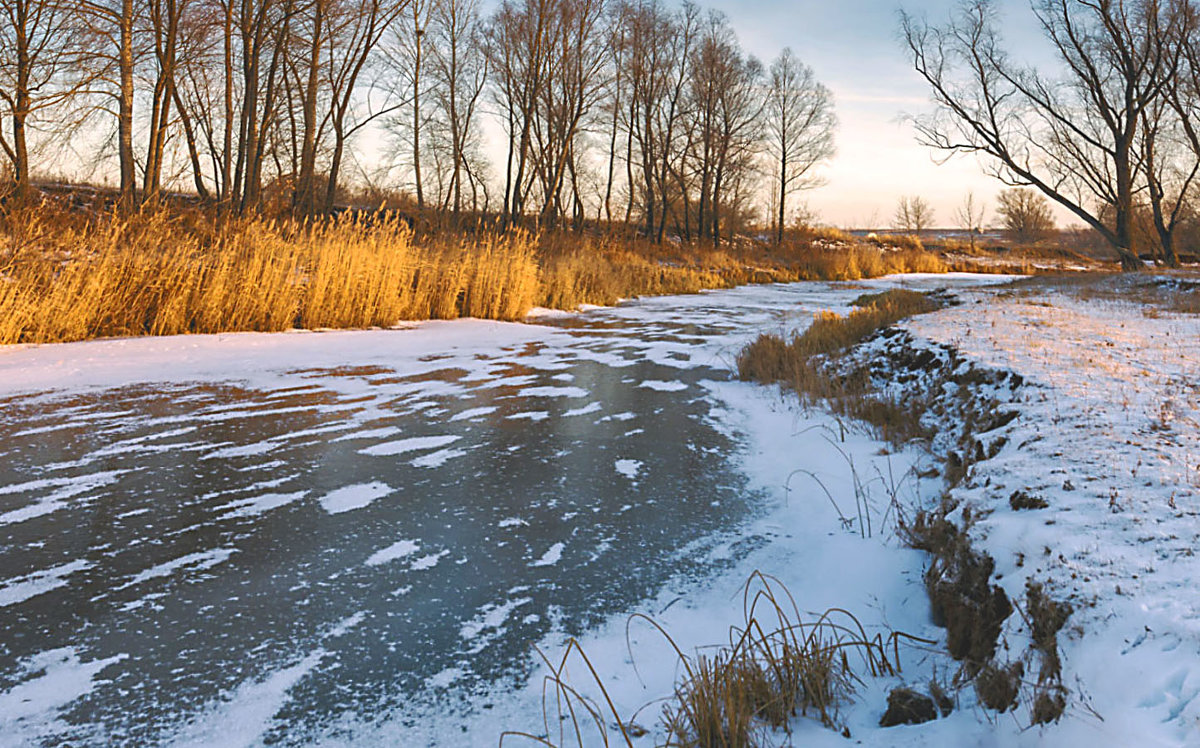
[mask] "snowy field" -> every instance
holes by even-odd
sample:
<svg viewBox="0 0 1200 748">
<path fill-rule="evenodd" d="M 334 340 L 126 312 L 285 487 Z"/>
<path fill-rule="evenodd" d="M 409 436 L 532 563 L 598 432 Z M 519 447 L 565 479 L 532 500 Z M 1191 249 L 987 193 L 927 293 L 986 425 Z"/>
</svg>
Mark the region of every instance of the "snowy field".
<svg viewBox="0 0 1200 748">
<path fill-rule="evenodd" d="M 730 380 L 734 355 L 756 333 L 802 328 L 818 309 L 841 310 L 866 287 L 951 287 L 968 303 L 906 323 L 921 339 L 955 345 L 970 358 L 1026 377 L 1009 444 L 955 491 L 985 514 L 973 531 L 1014 600 L 1031 574 L 1077 607 L 1060 639 L 1072 702 L 1059 725 L 1027 729 L 1027 713 L 996 715 L 977 707 L 968 687 L 953 715 L 922 726 L 878 728 L 889 689 L 904 682 L 919 687 L 957 667 L 938 647 L 902 647 L 898 677 L 865 680 L 840 715 L 852 742 L 807 717 L 795 720 L 791 741 L 805 745 L 1190 745 L 1200 739 L 1200 650 L 1197 621 L 1200 339 L 1197 319 L 1113 302 L 968 289 L 1005 279 L 967 276 L 910 277 L 855 284 L 792 284 L 645 300 L 577 315 L 544 313 L 525 325 L 465 321 L 423 324 L 406 330 L 123 340 L 0 350 L 0 744 L 133 742 L 187 745 L 495 745 L 505 729 L 543 734 L 542 675 L 530 645 L 559 658 L 569 637 L 579 638 L 623 721 L 646 728 L 638 747 L 662 742 L 658 716 L 680 672 L 673 650 L 657 631 L 628 617 L 646 612 L 687 652 L 725 642 L 742 613 L 742 587 L 755 569 L 786 583 L 805 617 L 839 606 L 853 612 L 872 634 L 897 630 L 939 642 L 922 581 L 926 558 L 897 541 L 891 502 L 929 506 L 943 490 L 920 449 L 895 451 L 826 415 L 799 411 L 776 391 Z M 1050 508 L 1017 514 L 1007 500 L 1018 487 L 1046 497 Z M 572 659 L 567 674 L 582 691 L 600 696 L 582 661 Z"/>
</svg>

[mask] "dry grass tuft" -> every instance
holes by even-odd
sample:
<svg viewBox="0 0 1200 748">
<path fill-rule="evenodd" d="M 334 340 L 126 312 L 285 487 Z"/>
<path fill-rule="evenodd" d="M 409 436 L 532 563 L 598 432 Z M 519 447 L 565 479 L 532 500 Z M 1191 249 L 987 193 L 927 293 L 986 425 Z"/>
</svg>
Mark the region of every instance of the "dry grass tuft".
<svg viewBox="0 0 1200 748">
<path fill-rule="evenodd" d="M 1004 712 L 1016 706 L 1020 693 L 1024 671 L 1023 663 L 1018 661 L 1001 668 L 990 663 L 980 671 L 975 680 L 976 691 L 982 703 L 988 708 L 998 712 Z"/>
<path fill-rule="evenodd" d="M 907 317 L 939 308 L 939 304 L 924 294 L 907 290 L 897 289 L 859 297 L 855 303 L 858 308 L 844 316 L 829 312 L 818 313 L 806 331 L 786 341 L 777 335 L 763 334 L 742 351 L 736 360 L 741 379 L 766 383 L 780 382 L 793 383 L 814 356 L 832 354 L 846 349 L 864 340 L 870 335 Z"/>
<path fill-rule="evenodd" d="M 825 279 L 851 280 L 891 273 L 946 270 L 939 258 L 921 248 L 871 247 L 837 231 L 796 237 L 782 246 L 742 240 L 718 249 L 699 244 L 657 244 L 635 237 L 554 233 L 536 236 L 517 231 L 503 235 L 492 231 L 416 233 L 398 213 L 349 212 L 325 222 L 222 219 L 197 209 L 171 209 L 122 218 L 103 209 L 67 210 L 48 202 L 0 215 L 0 344 L 64 342 L 99 337 L 304 328 L 347 328 L 392 325 L 399 321 L 468 316 L 507 320 L 520 319 L 533 304 L 566 309 L 644 295 L 690 293 L 745 284 Z"/>
<path fill-rule="evenodd" d="M 832 609 L 806 624 L 786 587 L 773 576 L 755 572 L 743 587 L 743 623 L 731 629 L 729 645 L 688 657 L 660 624 L 642 614 L 631 616 L 626 629 L 643 622 L 661 634 L 676 652 L 683 672 L 673 697 L 663 709 L 663 726 L 667 733 L 666 745 L 693 748 L 749 748 L 768 744 L 771 730 L 789 731 L 793 717 L 811 714 L 830 728 L 839 728 L 838 710 L 862 676 L 893 675 L 899 671 L 899 639 L 912 638 L 900 633 L 868 635 L 859 620 L 845 610 Z M 584 745 L 586 735 L 598 736 L 604 745 L 619 741 L 607 723 L 615 725 L 621 743 L 630 746 L 635 724 L 618 714 L 599 674 L 573 639 L 559 664 L 542 657 L 549 670 L 543 690 L 543 733 L 507 732 L 500 738 L 520 738 L 547 746 Z M 600 696 L 599 700 L 586 698 L 566 681 L 567 662 L 573 654 L 581 658 Z"/>
<path fill-rule="evenodd" d="M 940 308 L 940 304 L 927 295 L 902 289 L 861 296 L 854 303 L 858 308 L 843 316 L 829 312 L 819 313 L 804 332 L 787 340 L 778 335 L 762 334 L 742 351 L 737 358 L 739 378 L 764 383 L 778 383 L 792 389 L 808 403 L 823 402 L 833 413 L 862 420 L 875 426 L 882 438 L 897 443 L 929 436 L 928 430 L 921 422 L 921 414 L 886 399 L 868 396 L 869 386 L 862 374 L 836 375 L 824 364 L 826 358 L 849 348 L 906 317 Z"/>
</svg>

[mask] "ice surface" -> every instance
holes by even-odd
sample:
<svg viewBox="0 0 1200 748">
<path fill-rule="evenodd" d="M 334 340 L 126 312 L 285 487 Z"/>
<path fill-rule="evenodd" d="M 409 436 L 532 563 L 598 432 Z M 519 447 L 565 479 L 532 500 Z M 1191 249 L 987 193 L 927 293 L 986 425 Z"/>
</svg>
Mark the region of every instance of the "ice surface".
<svg viewBox="0 0 1200 748">
<path fill-rule="evenodd" d="M 65 423 L 29 438 L 54 444 L 46 465 L 1 480 L 17 486 L 88 469 L 88 455 L 140 470 L 49 503 L 43 519 L 23 526 L 8 558 L 31 559 L 7 585 L 86 557 L 87 592 L 66 575 L 37 578 L 55 587 L 0 611 L 28 611 L 64 600 L 87 626 L 87 639 L 67 628 L 47 635 L 75 644 L 79 661 L 126 650 L 133 655 L 70 714 L 63 739 L 77 742 L 493 745 L 503 729 L 535 729 L 541 718 L 530 641 L 556 657 L 569 630 L 604 662 L 623 715 L 672 692 L 677 663 L 635 631 L 638 663 L 655 674 L 645 686 L 628 670 L 624 626 L 633 610 L 659 615 L 686 649 L 723 641 L 740 613 L 739 586 L 753 569 L 783 570 L 806 613 L 834 603 L 855 609 L 873 634 L 894 627 L 934 638 L 920 580 L 923 559 L 882 536 L 866 540 L 844 527 L 824 497 L 786 483 L 794 465 L 812 466 L 839 496 L 854 495 L 840 452 L 827 442 L 837 424 L 789 408 L 763 388 L 727 382 L 730 353 L 764 329 L 800 329 L 818 308 L 845 309 L 861 286 L 800 283 L 640 301 L 564 319 L 562 327 L 464 321 L 427 323 L 404 330 L 309 334 L 198 336 L 17 348 L 0 352 L 0 396 L 25 409 L 27 393 L 46 400 L 47 420 L 13 426 L 0 419 L 0 434 Z M 912 455 L 880 455 L 881 444 L 854 436 L 845 448 L 863 476 L 905 471 Z M 0 490 L 0 512 L 22 511 L 84 479 Z M 868 705 L 854 715 L 854 732 L 878 743 Z M 43 719 L 25 742 L 53 742 L 59 730 Z M 954 737 L 979 736 L 980 721 L 968 713 Z M 98 573 L 138 589 L 92 587 Z M 1185 699 L 1192 682 L 1185 676 L 1171 702 Z M 189 428 L 184 445 L 160 434 Z M 868 684 L 864 704 L 879 703 L 878 688 Z M 59 538 L 78 540 L 92 532 L 66 555 Z M 406 501 L 383 501 L 400 486 Z"/>
</svg>

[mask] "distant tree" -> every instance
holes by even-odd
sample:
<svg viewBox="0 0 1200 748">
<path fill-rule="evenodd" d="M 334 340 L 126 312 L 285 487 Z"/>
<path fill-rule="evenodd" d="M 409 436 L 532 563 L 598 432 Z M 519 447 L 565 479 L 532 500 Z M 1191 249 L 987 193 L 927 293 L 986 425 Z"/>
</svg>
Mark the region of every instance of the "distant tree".
<svg viewBox="0 0 1200 748">
<path fill-rule="evenodd" d="M 970 244 L 973 251 L 976 247 L 976 237 L 980 232 L 985 218 L 986 206 L 981 202 L 977 200 L 973 192 L 968 192 L 955 212 L 955 219 L 959 226 L 968 232 Z"/>
<path fill-rule="evenodd" d="M 998 212 L 1005 230 L 1012 240 L 1021 243 L 1032 243 L 1046 237 L 1047 234 L 1055 229 L 1055 224 L 1048 200 L 1042 195 L 1032 190 L 1015 188 L 1002 191 L 998 198 Z"/>
<path fill-rule="evenodd" d="M 818 185 L 819 181 L 812 173 L 814 166 L 834 155 L 834 132 L 837 124 L 830 91 L 816 80 L 812 70 L 797 59 L 790 48 L 785 48 L 769 69 L 769 86 L 766 107 L 766 131 L 768 152 L 777 170 L 777 242 L 782 242 L 786 218 L 787 197 L 797 191 Z"/>
<path fill-rule="evenodd" d="M 894 224 L 897 229 L 909 233 L 916 234 L 931 227 L 933 219 L 933 211 L 929 203 L 919 196 L 904 196 L 899 199 L 896 211 L 894 215 Z"/>
</svg>

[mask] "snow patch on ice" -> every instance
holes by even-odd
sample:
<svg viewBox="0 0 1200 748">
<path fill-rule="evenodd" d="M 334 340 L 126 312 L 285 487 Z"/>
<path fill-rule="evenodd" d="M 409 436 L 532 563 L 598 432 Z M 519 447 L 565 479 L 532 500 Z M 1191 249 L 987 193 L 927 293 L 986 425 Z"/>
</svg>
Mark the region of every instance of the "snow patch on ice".
<svg viewBox="0 0 1200 748">
<path fill-rule="evenodd" d="M 120 590 L 140 584 L 151 579 L 169 576 L 178 570 L 187 568 L 191 571 L 203 571 L 216 566 L 228 560 L 237 550 L 232 548 L 220 548 L 209 551 L 191 553 L 164 563 L 154 566 L 139 573 L 127 583 L 115 589 Z"/>
<path fill-rule="evenodd" d="M 321 507 L 331 514 L 338 514 L 366 507 L 375 501 L 392 493 L 394 489 L 381 481 L 342 487 L 329 493 L 320 500 Z"/>
<path fill-rule="evenodd" d="M 554 566 L 561 560 L 562 554 L 565 548 L 565 543 L 559 542 L 553 545 L 536 561 L 529 564 L 530 567 L 541 567 Z"/>
<path fill-rule="evenodd" d="M 366 615 L 366 611 L 359 611 L 339 621 L 323 638 L 335 638 L 340 637 L 348 633 L 365 619 Z"/>
<path fill-rule="evenodd" d="M 308 495 L 309 491 L 303 490 L 290 493 L 271 493 L 232 502 L 216 508 L 218 511 L 230 510 L 222 517 L 226 519 L 239 518 L 256 516 L 292 503 Z"/>
<path fill-rule="evenodd" d="M 436 566 L 442 558 L 450 554 L 450 550 L 444 550 L 438 553 L 426 555 L 413 562 L 410 569 L 414 571 L 422 571 L 430 569 Z"/>
<path fill-rule="evenodd" d="M 643 466 L 643 462 L 638 460 L 628 459 L 615 460 L 614 464 L 616 472 L 624 476 L 632 481 L 636 481 Z"/>
<path fill-rule="evenodd" d="M 457 667 L 451 667 L 445 669 L 430 677 L 426 681 L 426 685 L 430 688 L 443 690 L 448 689 L 465 676 L 466 672 L 463 668 Z"/>
<path fill-rule="evenodd" d="M 673 381 L 647 380 L 640 383 L 639 387 L 653 390 L 661 392 L 675 392 L 687 389 L 689 385 L 685 382 Z"/>
<path fill-rule="evenodd" d="M 486 415 L 490 414 L 499 409 L 495 406 L 483 406 L 466 410 L 456 414 L 447 420 L 451 422 L 470 420 Z"/>
<path fill-rule="evenodd" d="M 217 745 L 233 748 L 247 747 L 260 744 L 262 735 L 268 730 L 274 717 L 288 701 L 290 690 L 315 669 L 327 654 L 325 650 L 318 649 L 290 667 L 277 671 L 260 680 L 243 683 L 218 704 L 210 708 L 204 716 L 189 723 L 179 735 L 169 742 L 175 747 L 189 746 L 203 747 Z"/>
<path fill-rule="evenodd" d="M 339 442 L 355 440 L 385 438 L 393 436 L 401 433 L 401 429 L 397 427 L 383 427 L 379 428 L 358 431 L 340 436 L 330 441 L 333 442 Z"/>
<path fill-rule="evenodd" d="M 366 564 L 369 566 L 376 566 L 408 556 L 418 551 L 420 546 L 417 542 L 410 540 L 401 540 L 389 546 L 374 553 L 367 559 Z"/>
<path fill-rule="evenodd" d="M 441 466 L 448 461 L 468 454 L 468 450 L 458 449 L 444 449 L 424 455 L 415 459 L 409 463 L 415 467 L 426 468 L 436 468 Z"/>
<path fill-rule="evenodd" d="M 551 386 L 541 386 L 525 388 L 516 393 L 521 397 L 536 397 L 551 398 L 555 397 L 576 398 L 583 398 L 589 395 L 588 391 L 578 387 L 568 386 L 563 387 Z"/>
<path fill-rule="evenodd" d="M 527 412 L 519 413 L 508 416 L 508 420 L 528 420 L 532 422 L 538 422 L 546 420 L 550 417 L 550 413 L 546 411 L 536 411 L 532 412 Z"/>
<path fill-rule="evenodd" d="M 376 445 L 359 450 L 360 454 L 375 456 L 393 456 L 408 452 L 439 448 L 458 441 L 461 437 L 456 435 L 439 435 L 437 436 L 416 437 L 394 441 Z"/>
<path fill-rule="evenodd" d="M 46 742 L 46 735 L 60 730 L 66 726 L 57 719 L 57 712 L 72 702 L 92 692 L 98 683 L 96 676 L 105 669 L 127 658 L 125 653 L 82 663 L 79 651 L 72 647 L 64 647 L 39 653 L 22 662 L 20 670 L 23 675 L 42 674 L 19 683 L 0 695 L 0 745 L 34 745 Z"/>
<path fill-rule="evenodd" d="M 34 572 L 23 577 L 6 580 L 0 588 L 0 607 L 13 605 L 46 593 L 66 585 L 68 576 L 94 566 L 91 562 L 80 559 L 50 569 Z"/>
<path fill-rule="evenodd" d="M 48 479 L 0 487 L 0 495 L 38 489 L 53 486 L 59 489 L 39 499 L 35 503 L 0 514 L 0 526 L 22 522 L 52 513 L 66 507 L 68 499 L 111 484 L 115 482 L 128 471 L 116 470 L 63 479 Z"/>
<path fill-rule="evenodd" d="M 569 410 L 564 413 L 564 417 L 571 417 L 591 414 L 602 410 L 603 405 L 599 402 L 593 402 L 581 408 Z"/>
<path fill-rule="evenodd" d="M 461 625 L 459 634 L 462 639 L 474 642 L 468 652 L 475 655 L 485 649 L 490 642 L 502 636 L 505 632 L 504 624 L 518 607 L 519 608 L 533 601 L 531 597 L 524 597 L 501 603 L 490 603 L 481 607 L 475 617 Z"/>
</svg>

